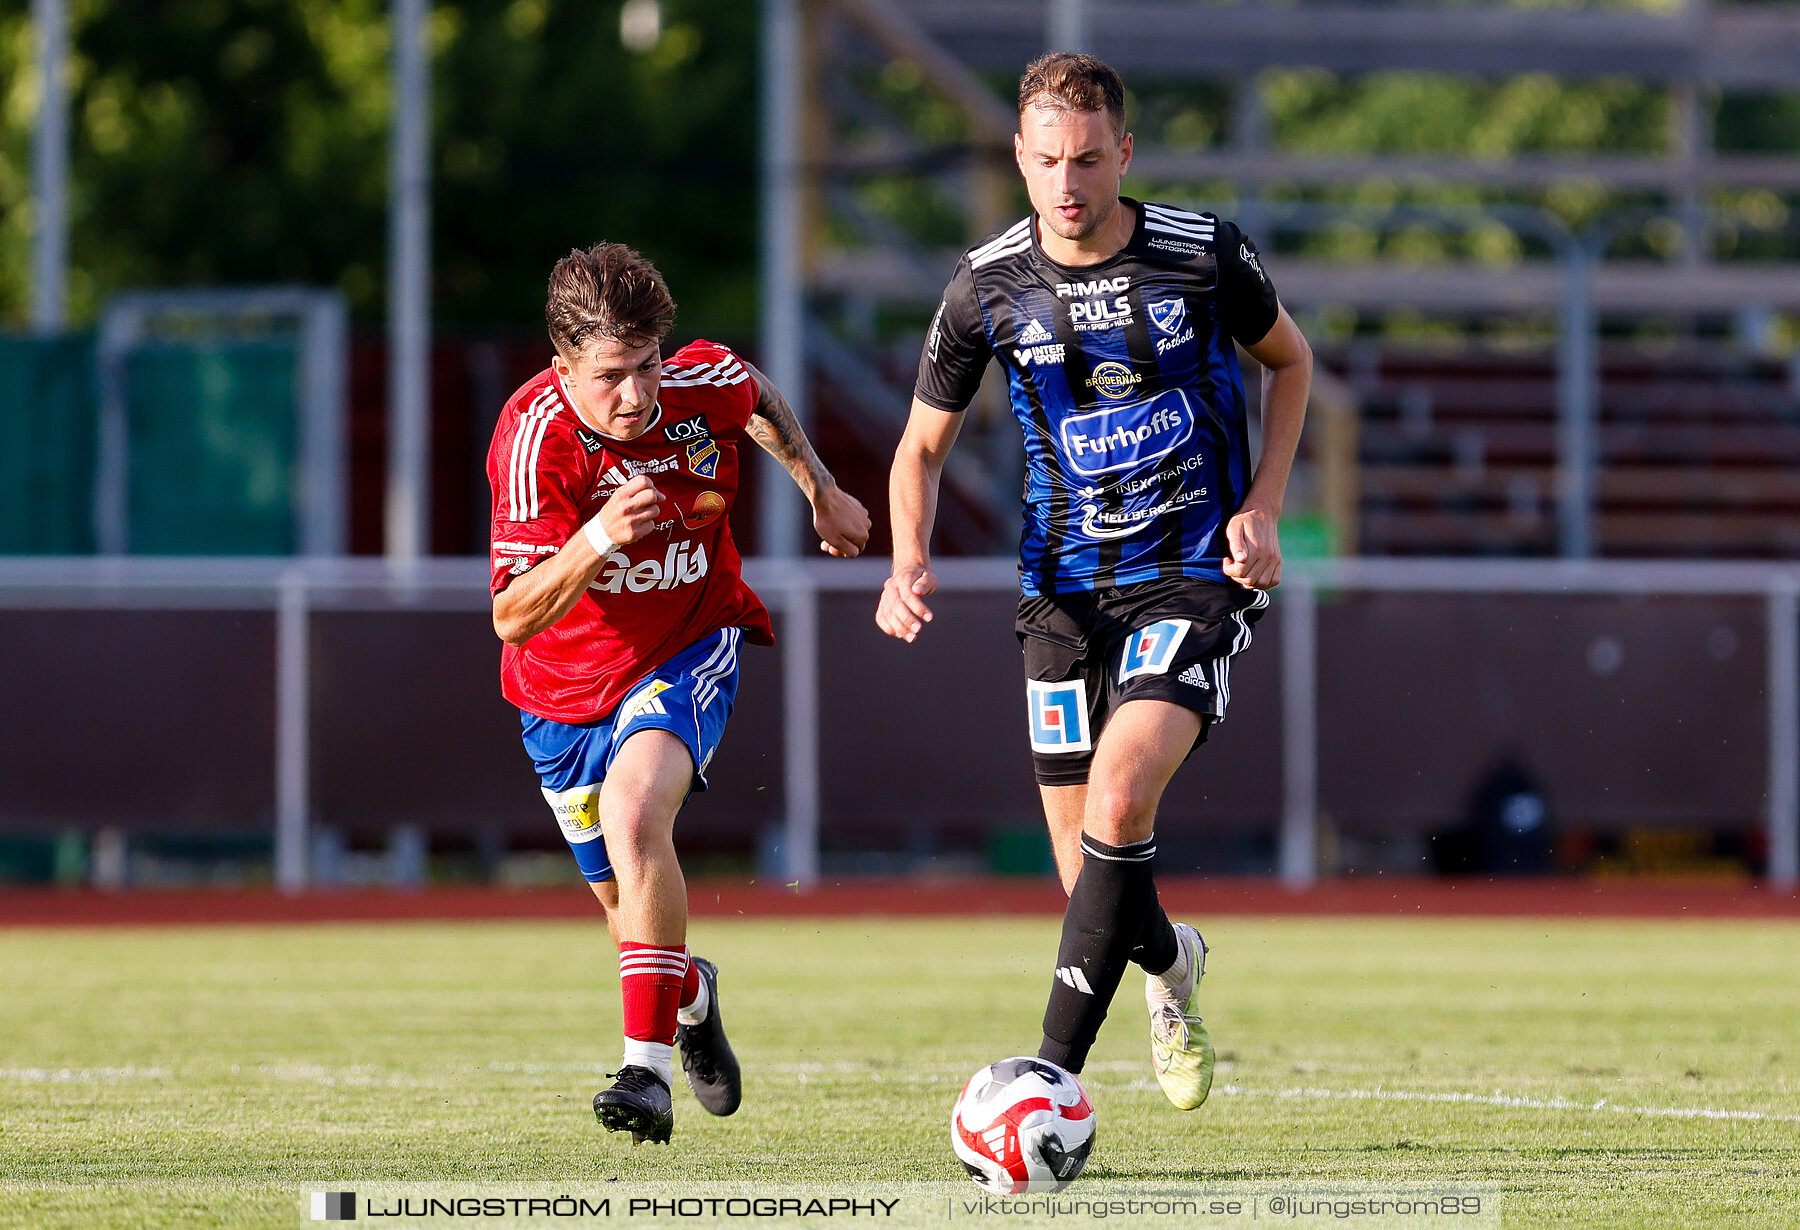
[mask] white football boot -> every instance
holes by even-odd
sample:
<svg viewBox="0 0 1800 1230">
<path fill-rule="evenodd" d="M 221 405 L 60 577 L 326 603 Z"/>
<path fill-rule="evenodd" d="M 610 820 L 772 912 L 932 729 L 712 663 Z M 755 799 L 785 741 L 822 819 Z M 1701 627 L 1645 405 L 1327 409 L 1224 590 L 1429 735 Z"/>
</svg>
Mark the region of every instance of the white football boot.
<svg viewBox="0 0 1800 1230">
<path fill-rule="evenodd" d="M 1160 975 L 1147 975 L 1145 996 L 1149 1007 L 1153 1069 L 1167 1098 L 1179 1110 L 1193 1110 L 1204 1104 L 1210 1092 L 1216 1060 L 1210 1036 L 1195 1008 L 1199 985 L 1204 973 L 1207 948 L 1197 930 L 1181 922 L 1174 925 L 1177 942 L 1189 956 L 1189 978 L 1171 987 Z"/>
</svg>

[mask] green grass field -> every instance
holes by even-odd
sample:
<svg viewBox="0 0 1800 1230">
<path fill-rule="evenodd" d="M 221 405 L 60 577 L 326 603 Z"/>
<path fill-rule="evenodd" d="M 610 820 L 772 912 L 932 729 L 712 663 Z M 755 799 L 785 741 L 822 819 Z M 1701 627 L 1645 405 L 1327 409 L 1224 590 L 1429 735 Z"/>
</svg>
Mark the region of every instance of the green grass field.
<svg viewBox="0 0 1800 1230">
<path fill-rule="evenodd" d="M 1033 1051 L 1057 928 L 1054 920 L 789 920 L 696 923 L 694 947 L 720 962 L 725 1015 L 746 1070 L 745 1108 L 733 1119 L 711 1120 L 679 1089 L 673 1146 L 636 1148 L 597 1129 L 588 1103 L 619 1055 L 615 957 L 598 922 L 0 931 L 0 1227 L 296 1225 L 299 1186 L 331 1179 L 598 1182 L 672 1176 L 790 1180 L 960 1179 L 945 1133 L 949 1105 L 967 1074 L 994 1058 Z M 1149 1071 L 1139 979 L 1129 975 L 1085 1077 L 1100 1119 L 1101 1143 L 1084 1178 L 1204 1184 L 1272 1180 L 1500 1183 L 1507 1226 L 1793 1225 L 1800 1211 L 1800 924 L 1230 918 L 1212 922 L 1205 1009 L 1222 1061 L 1213 1099 L 1197 1113 L 1179 1115 L 1164 1103 Z"/>
</svg>

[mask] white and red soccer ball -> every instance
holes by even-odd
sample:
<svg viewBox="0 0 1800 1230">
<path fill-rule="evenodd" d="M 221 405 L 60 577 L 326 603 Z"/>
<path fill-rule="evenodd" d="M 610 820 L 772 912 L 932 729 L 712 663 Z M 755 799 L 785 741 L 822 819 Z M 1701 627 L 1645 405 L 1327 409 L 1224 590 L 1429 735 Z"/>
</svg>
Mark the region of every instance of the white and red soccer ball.
<svg viewBox="0 0 1800 1230">
<path fill-rule="evenodd" d="M 1059 1191 L 1082 1172 L 1095 1139 L 1096 1120 L 1090 1099 L 1075 1076 L 1057 1065 L 1035 1058 L 1017 1057 L 997 1061 L 974 1074 L 963 1088 L 952 1111 L 951 1136 L 954 1152 L 976 1184 L 992 1192 L 1009 1195 Z"/>
</svg>

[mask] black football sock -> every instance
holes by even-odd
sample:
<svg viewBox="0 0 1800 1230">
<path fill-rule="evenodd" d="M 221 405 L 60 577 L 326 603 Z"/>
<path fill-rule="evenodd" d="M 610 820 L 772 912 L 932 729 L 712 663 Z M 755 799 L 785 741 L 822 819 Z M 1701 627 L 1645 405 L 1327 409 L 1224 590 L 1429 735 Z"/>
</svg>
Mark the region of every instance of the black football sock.
<svg viewBox="0 0 1800 1230">
<path fill-rule="evenodd" d="M 1110 846 L 1082 835 L 1083 865 L 1065 911 L 1055 975 L 1043 1025 L 1044 1037 L 1038 1056 L 1078 1074 L 1103 1022 L 1126 965 L 1159 909 L 1152 870 L 1154 838 L 1122 846 Z"/>
<path fill-rule="evenodd" d="M 1160 975 L 1174 966 L 1180 955 L 1176 933 L 1159 901 L 1146 917 L 1145 926 L 1138 943 L 1131 951 L 1130 960 L 1150 974 Z"/>
</svg>

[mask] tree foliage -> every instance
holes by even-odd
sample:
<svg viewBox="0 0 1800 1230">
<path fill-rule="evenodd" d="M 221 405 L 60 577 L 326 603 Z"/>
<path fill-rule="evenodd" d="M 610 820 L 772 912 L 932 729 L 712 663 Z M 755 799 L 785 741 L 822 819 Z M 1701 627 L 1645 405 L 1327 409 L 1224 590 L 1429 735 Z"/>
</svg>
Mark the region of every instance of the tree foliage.
<svg viewBox="0 0 1800 1230">
<path fill-rule="evenodd" d="M 77 321 L 90 318 L 107 295 L 132 286 L 296 282 L 342 288 L 362 325 L 380 323 L 386 262 L 391 47 L 386 0 L 72 0 L 70 308 Z M 662 39 L 645 55 L 622 48 L 616 0 L 436 0 L 432 7 L 434 316 L 443 325 L 531 324 L 539 317 L 548 267 L 571 247 L 609 238 L 633 243 L 661 264 L 682 304 L 685 330 L 742 331 L 751 320 L 755 261 L 755 6 L 665 0 Z M 21 320 L 28 295 L 30 137 L 37 96 L 28 0 L 0 0 L 0 319 Z"/>
</svg>

